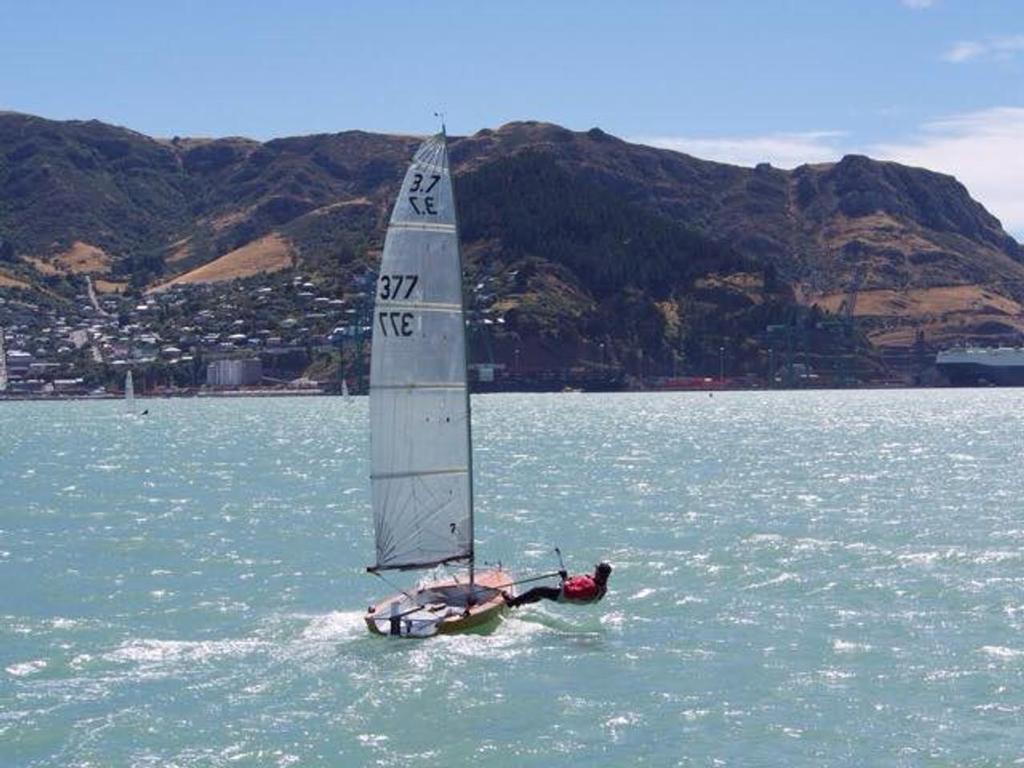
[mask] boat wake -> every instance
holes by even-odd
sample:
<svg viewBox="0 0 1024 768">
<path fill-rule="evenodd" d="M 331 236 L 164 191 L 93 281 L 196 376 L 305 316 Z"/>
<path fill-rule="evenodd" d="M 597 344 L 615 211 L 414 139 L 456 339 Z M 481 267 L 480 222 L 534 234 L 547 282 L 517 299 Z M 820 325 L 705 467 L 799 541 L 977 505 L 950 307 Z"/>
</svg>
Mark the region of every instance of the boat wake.
<svg viewBox="0 0 1024 768">
<path fill-rule="evenodd" d="M 367 630 L 360 611 L 337 611 L 322 615 L 303 616 L 311 621 L 302 631 L 300 636 L 302 641 L 319 642 L 337 642 L 349 640 L 360 639 L 367 635 Z"/>
<path fill-rule="evenodd" d="M 605 634 L 605 629 L 598 614 L 586 619 L 572 621 L 548 612 L 541 608 L 532 608 L 512 615 L 507 621 L 535 625 L 565 635 L 594 636 L 600 636 Z"/>
</svg>

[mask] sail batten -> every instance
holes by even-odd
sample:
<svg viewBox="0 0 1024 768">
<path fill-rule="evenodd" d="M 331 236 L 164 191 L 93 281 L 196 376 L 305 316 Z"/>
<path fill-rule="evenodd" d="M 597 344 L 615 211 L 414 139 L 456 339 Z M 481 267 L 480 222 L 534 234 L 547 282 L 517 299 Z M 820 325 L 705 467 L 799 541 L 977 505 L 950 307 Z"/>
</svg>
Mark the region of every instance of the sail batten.
<svg viewBox="0 0 1024 768">
<path fill-rule="evenodd" d="M 469 469 L 467 465 L 466 467 L 460 467 L 446 468 L 416 472 L 381 474 L 377 474 L 371 475 L 371 480 L 380 480 L 409 477 L 420 477 L 434 475 L 468 473 Z"/>
<path fill-rule="evenodd" d="M 375 391 L 398 390 L 414 389 L 423 390 L 464 390 L 467 385 L 463 382 L 425 382 L 421 383 L 394 385 L 381 385 L 371 386 L 371 392 Z"/>
<path fill-rule="evenodd" d="M 371 442 L 371 485 L 377 561 L 372 570 L 428 568 L 440 563 L 472 559 L 472 490 L 461 265 L 453 196 L 444 135 L 425 140 L 407 171 L 389 223 L 376 287 L 370 390 Z"/>
<path fill-rule="evenodd" d="M 430 231 L 455 232 L 457 228 L 453 224 L 433 224 L 423 223 L 401 222 L 396 222 L 389 225 L 396 229 L 404 229 Z"/>
<path fill-rule="evenodd" d="M 425 311 L 442 312 L 450 312 L 461 315 L 462 309 L 460 305 L 440 303 L 417 302 L 411 301 L 394 301 L 389 304 L 389 310 L 392 309 L 398 310 L 403 309 L 417 309 Z"/>
</svg>

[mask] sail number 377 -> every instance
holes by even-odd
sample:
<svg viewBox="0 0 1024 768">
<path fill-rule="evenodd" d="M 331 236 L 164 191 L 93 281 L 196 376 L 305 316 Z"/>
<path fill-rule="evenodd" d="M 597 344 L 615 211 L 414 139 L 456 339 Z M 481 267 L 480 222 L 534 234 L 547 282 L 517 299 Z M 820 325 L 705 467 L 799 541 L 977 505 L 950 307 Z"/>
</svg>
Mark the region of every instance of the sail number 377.
<svg viewBox="0 0 1024 768">
<path fill-rule="evenodd" d="M 384 274 L 379 277 L 380 290 L 378 296 L 379 301 L 398 301 L 409 299 L 419 280 L 419 276 L 415 274 Z M 379 327 L 383 336 L 399 336 L 408 337 L 413 335 L 413 326 L 414 314 L 406 311 L 378 311 L 378 319 Z"/>
</svg>

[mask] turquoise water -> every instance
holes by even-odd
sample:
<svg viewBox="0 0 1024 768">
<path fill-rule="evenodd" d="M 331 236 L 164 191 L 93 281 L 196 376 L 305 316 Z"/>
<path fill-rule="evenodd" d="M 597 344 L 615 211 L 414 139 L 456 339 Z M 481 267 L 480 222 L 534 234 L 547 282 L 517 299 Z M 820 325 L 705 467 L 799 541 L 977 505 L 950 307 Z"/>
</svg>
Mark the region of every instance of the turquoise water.
<svg viewBox="0 0 1024 768">
<path fill-rule="evenodd" d="M 0 403 L 0 766 L 510 766 L 1009 765 L 1024 752 L 1024 487 L 1024 392 L 1018 390 L 930 391 L 593 395 L 494 395 L 474 398 L 479 552 L 522 574 L 553 569 L 557 544 L 577 571 L 605 557 L 616 566 L 606 601 L 589 609 L 548 604 L 521 608 L 491 635 L 397 641 L 369 636 L 359 617 L 367 604 L 392 590 L 362 570 L 371 560 L 365 399 L 146 400 L 151 416 L 128 420 L 120 403 Z"/>
</svg>

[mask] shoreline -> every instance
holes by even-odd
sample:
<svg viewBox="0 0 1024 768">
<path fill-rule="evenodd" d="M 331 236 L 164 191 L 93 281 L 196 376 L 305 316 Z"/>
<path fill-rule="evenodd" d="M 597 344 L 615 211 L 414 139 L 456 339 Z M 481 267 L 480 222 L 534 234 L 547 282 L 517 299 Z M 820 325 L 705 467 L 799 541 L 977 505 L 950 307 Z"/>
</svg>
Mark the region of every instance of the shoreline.
<svg viewBox="0 0 1024 768">
<path fill-rule="evenodd" d="M 881 384 L 872 386 L 846 387 L 761 388 L 753 387 L 701 388 L 645 388 L 610 390 L 549 390 L 519 389 L 471 391 L 471 395 L 510 394 L 626 394 L 731 393 L 738 392 L 761 393 L 781 392 L 868 391 L 978 389 L 1012 389 L 1020 387 L 1008 386 L 927 386 L 903 384 Z M 135 394 L 135 399 L 149 401 L 170 399 L 271 398 L 306 397 L 346 397 L 342 394 L 319 389 L 275 390 L 224 390 Z M 0 393 L 0 402 L 124 401 L 124 393 L 89 394 L 36 393 Z M 349 397 L 367 397 L 364 393 L 353 394 Z"/>
</svg>

